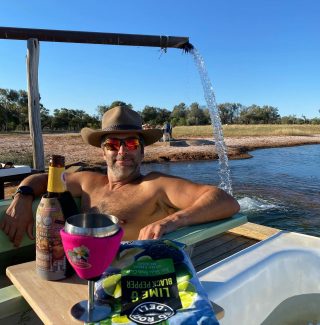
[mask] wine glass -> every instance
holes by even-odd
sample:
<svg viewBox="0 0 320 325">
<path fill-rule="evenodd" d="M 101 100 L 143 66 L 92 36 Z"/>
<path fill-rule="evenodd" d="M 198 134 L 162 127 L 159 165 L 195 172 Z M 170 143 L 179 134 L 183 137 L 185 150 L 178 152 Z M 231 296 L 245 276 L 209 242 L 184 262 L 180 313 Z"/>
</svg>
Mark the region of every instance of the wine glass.
<svg viewBox="0 0 320 325">
<path fill-rule="evenodd" d="M 94 301 L 94 283 L 111 263 L 118 251 L 123 233 L 123 231 L 118 224 L 118 219 L 110 215 L 95 213 L 82 213 L 67 218 L 64 228 L 60 232 L 65 253 L 68 260 L 80 278 L 88 280 L 88 292 L 89 300 L 82 301 L 74 305 L 71 309 L 72 316 L 77 319 L 86 322 L 96 322 L 105 318 L 110 314 L 111 310 L 110 306 L 105 304 L 100 304 Z"/>
</svg>

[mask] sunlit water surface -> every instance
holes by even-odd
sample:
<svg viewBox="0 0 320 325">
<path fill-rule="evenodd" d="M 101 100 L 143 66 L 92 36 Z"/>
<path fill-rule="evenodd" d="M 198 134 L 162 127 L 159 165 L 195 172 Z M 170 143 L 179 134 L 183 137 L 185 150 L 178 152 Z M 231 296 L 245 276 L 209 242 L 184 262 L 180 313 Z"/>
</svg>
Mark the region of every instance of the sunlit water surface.
<svg viewBox="0 0 320 325">
<path fill-rule="evenodd" d="M 254 157 L 250 159 L 229 161 L 234 196 L 238 199 L 241 206 L 241 211 L 247 215 L 249 221 L 281 229 L 313 235 L 320 237 L 320 145 L 307 145 L 285 148 L 261 149 L 250 152 Z M 157 164 L 144 164 L 142 168 L 143 174 L 153 170 L 190 179 L 194 181 L 206 184 L 219 184 L 219 165 L 217 161 L 194 161 L 190 162 L 165 163 Z"/>
</svg>

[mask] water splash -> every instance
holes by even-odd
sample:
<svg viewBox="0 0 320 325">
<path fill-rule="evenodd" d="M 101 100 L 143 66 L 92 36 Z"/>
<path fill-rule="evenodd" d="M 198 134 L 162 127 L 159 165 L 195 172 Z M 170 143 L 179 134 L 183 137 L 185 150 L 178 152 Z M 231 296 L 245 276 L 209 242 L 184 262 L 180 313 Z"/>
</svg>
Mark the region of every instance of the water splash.
<svg viewBox="0 0 320 325">
<path fill-rule="evenodd" d="M 245 198 L 238 199 L 238 204 L 239 202 L 241 208 L 240 211 L 243 212 L 248 212 L 261 211 L 279 208 L 279 206 L 267 201 L 260 198 L 256 198 L 244 197 Z"/>
<path fill-rule="evenodd" d="M 204 61 L 202 57 L 195 47 L 189 51 L 193 56 L 194 60 L 199 72 L 204 92 L 205 99 L 207 103 L 211 119 L 211 123 L 213 128 L 213 132 L 215 141 L 215 145 L 219 159 L 219 163 L 220 167 L 219 169 L 220 183 L 219 187 L 227 192 L 232 196 L 232 185 L 226 147 L 224 140 L 220 116 L 216 102 L 215 96 L 212 85 L 207 72 Z"/>
</svg>

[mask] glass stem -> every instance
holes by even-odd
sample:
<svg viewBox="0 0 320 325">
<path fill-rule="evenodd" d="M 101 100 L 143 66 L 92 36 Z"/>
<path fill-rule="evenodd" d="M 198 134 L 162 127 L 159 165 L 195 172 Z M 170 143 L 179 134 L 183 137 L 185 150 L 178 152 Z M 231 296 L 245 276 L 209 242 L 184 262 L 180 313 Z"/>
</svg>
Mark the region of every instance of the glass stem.
<svg viewBox="0 0 320 325">
<path fill-rule="evenodd" d="M 94 309 L 94 281 L 90 281 L 89 279 L 88 284 L 88 297 L 89 295 L 88 304 L 88 310 L 89 312 Z"/>
</svg>

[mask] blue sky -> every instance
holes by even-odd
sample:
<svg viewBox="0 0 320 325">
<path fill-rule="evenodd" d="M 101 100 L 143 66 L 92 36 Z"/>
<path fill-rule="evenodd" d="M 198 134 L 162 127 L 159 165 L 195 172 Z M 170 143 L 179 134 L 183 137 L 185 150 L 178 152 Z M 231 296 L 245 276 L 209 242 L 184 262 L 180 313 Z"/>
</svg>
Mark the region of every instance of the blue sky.
<svg viewBox="0 0 320 325">
<path fill-rule="evenodd" d="M 292 114 L 299 116 L 315 117 L 320 115 L 320 0 L 199 0 L 195 1 L 177 0 L 136 0 L 111 1 L 105 0 L 75 1 L 11 0 L 1 1 L 0 26 L 140 34 L 182 36 L 187 36 L 204 58 L 218 103 L 229 102 L 238 102 L 244 105 L 271 105 L 277 107 L 282 116 Z M 136 110 L 141 110 L 146 104 L 172 110 L 173 106 L 182 102 L 189 104 L 196 102 L 205 105 L 200 79 L 192 57 L 176 49 L 168 49 L 167 53 L 163 53 L 157 48 L 56 43 L 40 42 L 39 86 L 43 105 L 51 110 L 64 107 L 83 110 L 95 115 L 97 105 L 110 104 L 115 100 L 121 100 L 132 104 Z M 0 40 L 0 88 L 26 89 L 26 41 Z"/>
</svg>

